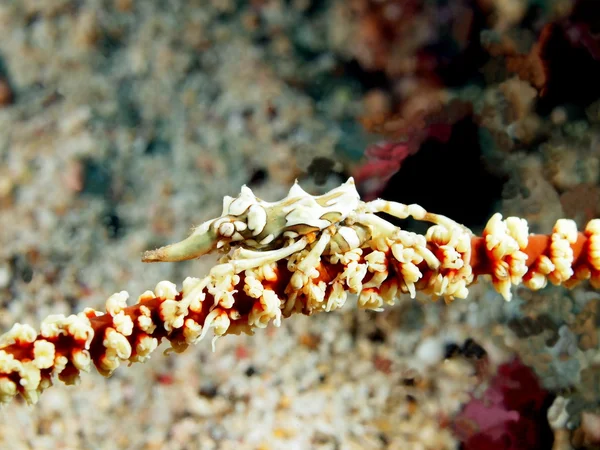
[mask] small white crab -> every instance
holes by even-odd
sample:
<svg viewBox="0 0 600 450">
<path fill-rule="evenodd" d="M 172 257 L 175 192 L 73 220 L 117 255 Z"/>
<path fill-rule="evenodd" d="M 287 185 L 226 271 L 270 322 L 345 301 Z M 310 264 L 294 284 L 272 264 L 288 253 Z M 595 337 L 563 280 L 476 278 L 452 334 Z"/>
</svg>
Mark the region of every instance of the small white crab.
<svg viewBox="0 0 600 450">
<path fill-rule="evenodd" d="M 445 229 L 471 236 L 470 230 L 446 217 L 428 212 L 417 204 L 405 205 L 380 199 L 366 203 L 361 201 L 353 180 L 349 178 L 347 182 L 321 196 L 312 196 L 302 189 L 296 181 L 284 199 L 276 202 L 266 202 L 256 197 L 250 188 L 243 186 L 238 197 L 225 196 L 223 204 L 223 211 L 220 217 L 207 221 L 198 226 L 189 237 L 183 241 L 143 253 L 142 262 L 169 262 L 193 259 L 217 250 L 227 253 L 233 246 L 238 248 L 227 257 L 225 262 L 214 267 L 212 273 L 233 274 L 286 258 L 309 247 L 309 253 L 298 268 L 301 272 L 314 266 L 322 255 L 340 253 L 363 246 L 366 241 L 382 237 L 393 239 L 400 229 L 374 213 L 383 212 L 401 219 L 412 217 L 417 220 L 431 222 Z"/>
</svg>

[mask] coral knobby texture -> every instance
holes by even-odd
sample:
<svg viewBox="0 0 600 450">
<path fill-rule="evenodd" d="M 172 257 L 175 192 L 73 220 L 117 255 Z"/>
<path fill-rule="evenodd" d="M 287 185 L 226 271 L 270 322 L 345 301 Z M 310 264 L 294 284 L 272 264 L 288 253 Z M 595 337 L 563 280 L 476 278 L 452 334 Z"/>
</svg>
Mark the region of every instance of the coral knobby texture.
<svg viewBox="0 0 600 450">
<path fill-rule="evenodd" d="M 551 235 L 530 235 L 526 220 L 496 214 L 489 220 L 481 237 L 474 236 L 469 229 L 444 216 L 427 212 L 422 207 L 379 200 L 362 202 L 352 179 L 321 196 L 311 196 L 295 184 L 283 200 L 271 203 L 259 200 L 248 187 L 243 187 L 238 197 L 225 197 L 222 216 L 201 224 L 186 240 L 143 254 L 143 262 L 180 261 L 219 251 L 225 254 L 204 278 L 186 277 L 180 290 L 170 281 L 160 281 L 154 290 L 144 292 L 133 306 L 127 306 L 128 292 L 115 293 L 106 301 L 105 313 L 89 308 L 76 315 L 51 315 L 42 322 L 39 333 L 29 325 L 16 324 L 0 338 L 0 401 L 6 403 L 19 393 L 29 402 L 36 403 L 40 393 L 51 385 L 54 375 L 69 385 L 77 382 L 82 371 L 89 371 L 93 364 L 102 375 L 109 377 L 122 361 L 144 362 L 164 337 L 175 352 L 181 352 L 213 331 L 213 341 L 226 334 L 252 333 L 295 313 L 307 314 L 338 309 L 345 304 L 348 294 L 357 294 L 359 308 L 379 310 L 386 304 L 392 305 L 402 292 L 414 297 L 418 291 L 447 300 L 467 297 L 469 286 L 481 275 L 490 275 L 496 290 L 507 300 L 511 300 L 511 286 L 522 284 L 534 290 L 544 287 L 548 281 L 569 287 L 588 279 L 594 288 L 600 287 L 600 219 L 592 219 L 581 234 L 572 220 L 557 220 Z M 376 214 L 385 213 L 401 219 L 409 217 L 433 224 L 424 235 L 403 230 Z"/>
</svg>

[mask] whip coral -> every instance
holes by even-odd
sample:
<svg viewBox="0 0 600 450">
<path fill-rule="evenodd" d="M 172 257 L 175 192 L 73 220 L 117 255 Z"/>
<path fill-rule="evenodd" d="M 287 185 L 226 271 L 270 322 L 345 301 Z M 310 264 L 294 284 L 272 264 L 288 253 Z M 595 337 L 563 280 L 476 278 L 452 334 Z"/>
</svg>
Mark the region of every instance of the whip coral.
<svg viewBox="0 0 600 450">
<path fill-rule="evenodd" d="M 251 333 L 272 323 L 276 325 L 294 313 L 310 314 L 336 310 L 344 305 L 349 294 L 357 294 L 359 308 L 379 310 L 385 305 L 392 305 L 400 294 L 407 293 L 414 297 L 417 291 L 450 301 L 468 296 L 470 286 L 480 275 L 489 275 L 496 290 L 507 300 L 511 300 L 511 286 L 522 284 L 532 289 L 541 289 L 548 282 L 570 286 L 589 279 L 593 287 L 600 288 L 600 219 L 591 220 L 580 234 L 572 220 L 559 220 L 550 235 L 529 235 L 526 220 L 494 214 L 480 237 L 474 236 L 469 229 L 447 217 L 429 212 L 415 204 L 408 205 L 380 200 L 362 202 L 351 178 L 346 183 L 321 196 L 313 197 L 295 184 L 281 201 L 270 203 L 257 198 L 249 188 L 243 187 L 238 197 L 224 197 L 222 216 L 200 224 L 186 240 L 143 254 L 143 262 L 191 260 L 214 251 L 222 252 L 223 256 L 204 278 L 187 277 L 180 288 L 170 281 L 160 281 L 154 290 L 143 292 L 132 306 L 127 304 L 129 294 L 124 291 L 110 296 L 103 312 L 88 308 L 76 316 L 51 315 L 42 321 L 39 332 L 29 325 L 17 324 L 0 338 L 0 401 L 7 402 L 20 393 L 29 403 L 36 403 L 41 392 L 51 385 L 55 376 L 67 384 L 76 383 L 82 371 L 88 371 L 94 366 L 102 375 L 109 376 L 124 362 L 144 362 L 165 338 L 177 353 L 204 338 L 212 331 L 213 341 L 226 334 Z M 411 218 L 432 224 L 424 235 L 406 231 L 381 218 L 377 213 L 385 213 L 401 219 Z"/>
</svg>

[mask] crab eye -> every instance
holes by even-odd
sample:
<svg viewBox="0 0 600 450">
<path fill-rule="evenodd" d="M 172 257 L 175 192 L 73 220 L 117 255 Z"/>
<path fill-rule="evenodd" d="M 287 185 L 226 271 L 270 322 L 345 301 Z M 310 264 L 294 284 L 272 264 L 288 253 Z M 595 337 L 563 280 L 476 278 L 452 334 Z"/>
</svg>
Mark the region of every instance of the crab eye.
<svg viewBox="0 0 600 450">
<path fill-rule="evenodd" d="M 225 237 L 230 237 L 234 234 L 235 230 L 235 227 L 233 223 L 229 222 L 224 222 L 219 226 L 218 231 L 219 234 Z"/>
<path fill-rule="evenodd" d="M 267 223 L 267 213 L 264 208 L 257 204 L 255 204 L 250 207 L 248 214 L 248 227 L 252 232 L 254 236 L 259 235 L 264 229 Z"/>
</svg>

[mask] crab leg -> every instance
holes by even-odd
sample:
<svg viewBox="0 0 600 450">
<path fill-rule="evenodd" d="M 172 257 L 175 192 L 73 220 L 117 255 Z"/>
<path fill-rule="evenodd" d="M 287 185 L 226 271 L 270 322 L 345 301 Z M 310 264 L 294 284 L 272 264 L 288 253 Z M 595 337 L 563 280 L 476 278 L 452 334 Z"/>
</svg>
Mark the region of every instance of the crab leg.
<svg viewBox="0 0 600 450">
<path fill-rule="evenodd" d="M 457 222 L 445 216 L 428 212 L 422 207 L 416 204 L 412 204 L 408 205 L 395 202 L 387 201 L 382 199 L 378 199 L 367 203 L 368 211 L 369 213 L 383 212 L 400 219 L 404 219 L 411 217 L 420 221 L 425 221 L 444 226 L 450 229 L 456 228 Z M 462 226 L 465 231 L 469 231 L 466 227 Z"/>
<path fill-rule="evenodd" d="M 241 248 L 234 253 L 231 260 L 225 263 L 219 264 L 215 266 L 211 269 L 211 274 L 216 275 L 235 274 L 267 264 L 284 259 L 293 254 L 304 249 L 308 243 L 308 239 L 304 237 L 290 245 L 279 249 L 267 251 L 254 251 Z"/>
</svg>

